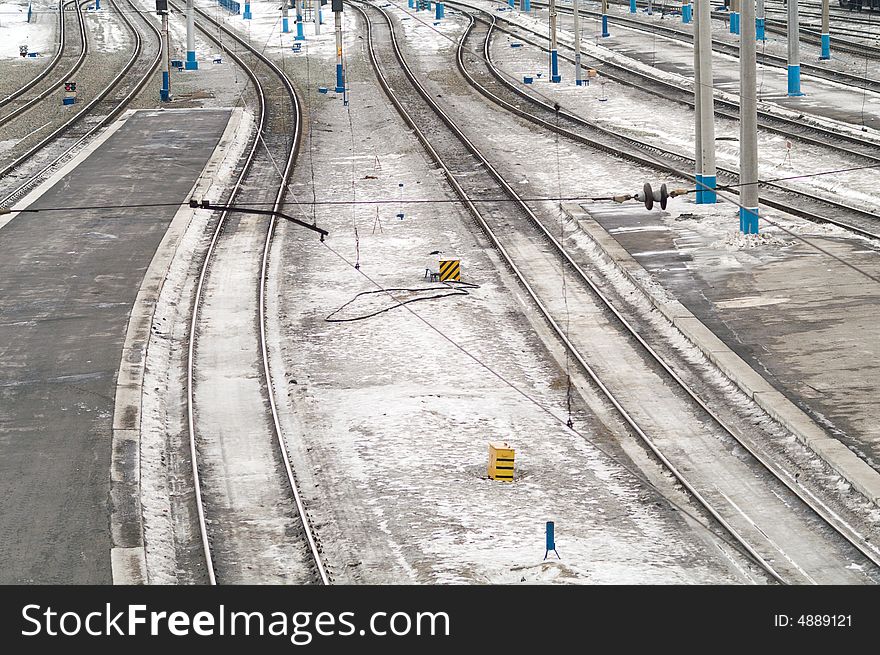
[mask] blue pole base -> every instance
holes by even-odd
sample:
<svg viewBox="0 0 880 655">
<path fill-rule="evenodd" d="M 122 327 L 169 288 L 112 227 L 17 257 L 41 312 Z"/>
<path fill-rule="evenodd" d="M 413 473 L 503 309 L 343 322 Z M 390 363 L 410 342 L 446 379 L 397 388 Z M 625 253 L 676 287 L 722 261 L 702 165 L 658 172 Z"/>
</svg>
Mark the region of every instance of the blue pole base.
<svg viewBox="0 0 880 655">
<path fill-rule="evenodd" d="M 820 60 L 828 60 L 831 58 L 830 51 L 830 34 L 821 34 L 821 51 Z"/>
<path fill-rule="evenodd" d="M 445 14 L 445 7 L 443 3 L 437 2 L 435 5 L 435 19 L 439 20 L 443 19 Z"/>
<path fill-rule="evenodd" d="M 551 75 L 551 83 L 558 83 L 561 81 L 561 77 L 558 72 L 558 54 L 556 50 L 551 50 L 550 53 Z"/>
<path fill-rule="evenodd" d="M 408 0 L 408 6 L 411 10 L 412 9 L 415 7 L 415 3 L 414 0 Z"/>
<path fill-rule="evenodd" d="M 95 6 L 95 10 L 99 10 L 101 9 L 100 4 L 100 0 L 96 0 Z"/>
<path fill-rule="evenodd" d="M 289 33 L 289 19 L 287 18 L 282 18 L 282 32 L 285 33 Z"/>
<path fill-rule="evenodd" d="M 300 41 L 305 40 L 303 23 L 299 20 L 296 25 L 297 25 L 297 31 L 294 41 Z"/>
<path fill-rule="evenodd" d="M 630 0 L 630 13 L 634 14 L 637 13 L 637 9 L 636 0 Z"/>
<path fill-rule="evenodd" d="M 717 193 L 715 189 L 717 185 L 716 176 L 708 176 L 704 175 L 702 178 L 702 184 L 704 185 L 703 198 L 703 204 L 715 204 L 717 201 Z"/>
<path fill-rule="evenodd" d="M 602 37 L 609 37 L 610 35 L 608 29 L 608 20 L 607 15 L 602 15 Z"/>
<path fill-rule="evenodd" d="M 196 59 L 196 55 L 195 51 L 187 51 L 187 55 L 185 65 L 185 70 L 198 70 L 198 63 Z"/>
<path fill-rule="evenodd" d="M 578 86 L 589 85 L 585 81 L 581 79 L 582 80 L 576 80 L 576 86 Z"/>
<path fill-rule="evenodd" d="M 337 64 L 336 71 L 336 86 L 335 91 L 338 93 L 342 93 L 345 91 L 343 75 L 343 69 L 342 64 Z"/>
<path fill-rule="evenodd" d="M 702 180 L 702 175 L 698 174 L 695 174 L 695 204 L 702 204 L 703 202 L 702 197 L 703 199 Z"/>
<path fill-rule="evenodd" d="M 766 41 L 765 30 L 765 18 L 756 18 L 756 41 Z"/>
<path fill-rule="evenodd" d="M 166 89 L 161 89 L 160 92 L 160 99 L 162 102 L 166 102 L 170 101 L 170 91 Z"/>
<path fill-rule="evenodd" d="M 758 213 L 758 208 L 740 208 L 740 232 L 747 234 L 759 234 L 758 222 L 759 220 Z"/>
<path fill-rule="evenodd" d="M 525 12 L 530 12 L 530 0 L 524 0 L 522 4 L 522 10 Z"/>
<path fill-rule="evenodd" d="M 692 8 L 690 4 L 686 4 L 682 6 L 682 22 L 685 24 L 689 24 L 691 21 Z"/>
<path fill-rule="evenodd" d="M 252 15 L 249 2 L 245 6 L 243 15 L 243 19 L 249 20 L 252 19 Z"/>
<path fill-rule="evenodd" d="M 805 95 L 801 92 L 800 77 L 800 65 L 788 65 L 788 96 L 801 96 Z"/>
<path fill-rule="evenodd" d="M 729 29 L 730 33 L 735 34 L 740 34 L 739 25 L 739 12 L 732 12 L 730 15 L 730 24 Z"/>
<path fill-rule="evenodd" d="M 166 71 L 162 71 L 162 87 L 160 91 L 160 97 L 161 101 L 165 102 L 170 100 L 170 73 Z"/>
<path fill-rule="evenodd" d="M 515 7 L 515 0 L 508 0 L 508 6 L 512 9 L 516 8 Z"/>
</svg>

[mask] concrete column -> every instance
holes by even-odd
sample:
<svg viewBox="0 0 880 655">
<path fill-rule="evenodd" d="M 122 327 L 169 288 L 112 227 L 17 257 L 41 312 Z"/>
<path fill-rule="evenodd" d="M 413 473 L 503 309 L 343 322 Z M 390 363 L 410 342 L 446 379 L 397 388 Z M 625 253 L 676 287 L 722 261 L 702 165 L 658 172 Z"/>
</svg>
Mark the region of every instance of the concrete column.
<svg viewBox="0 0 880 655">
<path fill-rule="evenodd" d="M 195 43 L 194 12 L 194 0 L 187 0 L 186 5 L 187 46 L 187 53 L 185 65 L 185 70 L 198 70 L 198 63 L 196 58 Z"/>
<path fill-rule="evenodd" d="M 282 33 L 289 33 L 289 0 L 282 0 L 281 10 L 282 12 Z"/>
<path fill-rule="evenodd" d="M 757 107 L 755 13 L 754 0 L 741 0 L 740 69 L 740 205 L 740 231 L 749 234 L 758 234 L 758 184 Z"/>
<path fill-rule="evenodd" d="M 760 41 L 766 41 L 765 32 L 765 17 L 764 0 L 757 0 L 756 19 L 756 39 Z"/>
<path fill-rule="evenodd" d="M 162 78 L 162 86 L 160 92 L 160 100 L 164 102 L 170 101 L 171 97 L 170 58 L 170 50 L 168 20 L 168 14 L 166 11 L 162 16 L 161 62 Z"/>
<path fill-rule="evenodd" d="M 693 40 L 694 44 L 693 55 L 694 81 L 694 106 L 695 110 L 694 123 L 694 140 L 695 146 L 694 150 L 696 187 L 695 200 L 696 204 L 702 204 L 703 193 L 701 185 L 702 179 L 702 141 L 701 137 L 702 125 L 702 95 L 699 88 L 700 72 L 700 36 L 699 23 L 696 23 L 693 32 Z M 695 18 L 699 10 L 698 5 L 699 0 L 694 0 Z"/>
<path fill-rule="evenodd" d="M 342 26 L 342 13 L 341 9 L 338 11 L 334 11 L 334 16 L 337 54 L 336 79 L 336 93 L 345 93 L 345 86 L 343 62 L 343 49 Z M 341 7 L 341 0 L 339 3 Z"/>
<path fill-rule="evenodd" d="M 297 41 L 305 40 L 303 21 L 303 0 L 294 0 L 296 5 L 296 34 L 294 40 Z"/>
<path fill-rule="evenodd" d="M 717 199 L 715 191 L 716 185 L 713 79 L 712 68 L 712 37 L 710 0 L 697 0 L 697 12 L 696 21 L 699 32 L 699 82 L 698 89 L 700 96 L 700 143 L 702 155 L 700 187 L 703 189 L 702 204 L 714 204 Z"/>
<path fill-rule="evenodd" d="M 609 37 L 610 35 L 608 28 L 608 0 L 602 0 L 602 16 L 601 20 L 602 24 L 602 37 Z"/>
<path fill-rule="evenodd" d="M 787 4 L 788 6 L 788 28 L 787 32 L 788 40 L 788 96 L 802 96 L 800 78 L 799 43 L 799 16 L 797 0 L 789 0 Z"/>
<path fill-rule="evenodd" d="M 313 17 L 314 21 L 315 35 L 320 35 L 320 27 L 322 22 L 322 18 L 321 5 L 320 0 L 314 0 L 315 4 L 315 9 Z"/>
<path fill-rule="evenodd" d="M 573 25 L 574 33 L 575 63 L 575 72 L 576 86 L 583 85 L 581 61 L 580 25 L 579 0 L 572 0 L 574 27 Z"/>
<path fill-rule="evenodd" d="M 558 55 L 557 46 L 556 23 L 557 19 L 556 4 L 556 0 L 550 0 L 549 11 L 550 41 L 550 81 L 553 83 L 560 83 L 561 77 L 558 72 Z"/>
<path fill-rule="evenodd" d="M 828 60 L 831 58 L 830 53 L 830 38 L 829 15 L 829 0 L 822 0 L 822 18 L 821 41 L 821 47 L 822 49 L 820 59 L 823 60 Z"/>
</svg>

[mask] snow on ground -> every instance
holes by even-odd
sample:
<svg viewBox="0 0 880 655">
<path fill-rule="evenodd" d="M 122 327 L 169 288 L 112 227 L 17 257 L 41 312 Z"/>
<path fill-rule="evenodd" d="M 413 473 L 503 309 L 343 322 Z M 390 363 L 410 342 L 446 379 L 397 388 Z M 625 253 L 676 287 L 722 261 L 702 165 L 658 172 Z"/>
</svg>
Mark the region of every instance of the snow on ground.
<svg viewBox="0 0 880 655">
<path fill-rule="evenodd" d="M 521 292 L 507 283 L 506 274 L 458 204 L 409 205 L 404 201 L 404 221 L 397 220 L 398 203 L 376 206 L 316 208 L 317 224 L 331 231 L 327 244 L 352 262 L 359 256 L 360 270 L 385 287 L 435 288 L 423 278 L 427 254 L 438 249 L 463 259 L 464 279 L 480 286 L 462 295 L 412 304 L 412 310 L 553 413 L 553 419 L 402 307 L 353 323 L 326 323 L 325 318 L 359 294 L 376 288 L 299 226 L 280 226 L 269 281 L 279 296 L 278 321 L 269 332 L 283 347 L 272 354 L 277 394 L 288 403 L 282 418 L 297 477 L 337 582 L 505 583 L 510 582 L 733 582 L 742 580 L 721 557 L 621 465 L 629 460 L 614 445 L 601 421 L 581 409 L 576 418 L 588 441 L 565 429 L 565 379 L 523 316 Z M 362 52 L 348 40 L 351 124 L 338 98 L 307 89 L 315 143 L 304 143 L 293 190 L 300 202 L 310 200 L 312 164 L 319 198 L 346 199 L 355 197 L 397 199 L 401 182 L 420 198 L 452 198 L 379 90 Z M 517 448 L 517 481 L 508 484 L 486 480 L 487 442 L 503 439 Z M 561 562 L 544 561 L 544 521 L 555 520 Z M 449 46 L 407 32 L 407 42 L 424 51 Z M 323 69 L 333 63 L 311 53 L 313 67 Z"/>
<path fill-rule="evenodd" d="M 283 420 L 300 485 L 337 582 L 698 582 L 725 583 L 747 581 L 683 522 L 619 464 L 627 459 L 612 444 L 607 427 L 577 404 L 577 427 L 595 440 L 587 443 L 523 398 L 400 307 L 360 322 L 327 324 L 324 317 L 372 286 L 299 227 L 281 224 L 269 279 L 280 299 L 271 333 L 282 348 L 272 352 L 277 395 L 291 399 Z M 379 90 L 360 45 L 353 11 L 346 11 L 346 53 L 352 104 L 348 115 L 333 92 L 336 48 L 329 11 L 319 38 L 308 23 L 301 54 L 292 53 L 293 34 L 281 34 L 277 3 L 253 2 L 254 20 L 245 21 L 206 1 L 200 3 L 260 44 L 298 80 L 313 124 L 312 143 L 304 141 L 292 191 L 301 202 L 310 200 L 313 171 L 318 198 L 359 198 L 403 198 L 405 204 L 351 207 L 317 207 L 317 224 L 332 231 L 327 243 L 353 261 L 360 249 L 362 270 L 385 286 L 431 288 L 422 278 L 427 253 L 437 248 L 462 257 L 465 279 L 480 283 L 469 295 L 418 302 L 411 308 L 556 414 L 565 417 L 564 377 L 522 316 L 521 291 L 509 285 L 480 237 L 469 230 L 470 220 L 457 206 L 406 204 L 406 199 L 452 197 Z M 578 150 L 562 143 L 559 158 L 562 170 L 590 170 L 571 189 L 577 193 L 620 191 L 620 179 L 640 179 L 638 172 L 621 175 L 622 163 L 603 156 L 585 160 Z M 483 138 L 510 154 L 511 178 L 541 188 L 556 188 L 555 167 L 534 168 L 534 160 L 551 160 L 553 155 L 488 133 Z M 517 481 L 511 485 L 486 480 L 486 441 L 508 438 L 517 449 Z M 698 208 L 686 199 L 676 199 L 673 212 L 699 212 L 706 228 L 731 235 L 737 221 L 730 206 Z M 542 562 L 544 520 L 557 520 L 557 543 L 563 560 Z M 165 525 L 164 545 L 154 552 L 168 581 L 174 580 L 171 527 Z M 162 520 L 161 494 L 174 495 L 178 490 L 153 488 L 153 515 Z M 421 36 L 416 46 L 441 52 L 450 42 Z M 289 204 L 286 210 L 311 219 L 311 207 Z M 438 29 L 449 35 L 461 28 L 446 20 Z M 177 413 L 172 397 L 163 411 Z M 317 94 L 318 85 L 331 87 L 330 94 Z M 443 54 L 448 67 L 454 66 L 448 52 Z"/>
<path fill-rule="evenodd" d="M 101 10 L 95 11 L 92 4 L 85 13 L 86 26 L 89 33 L 90 47 L 98 49 L 103 52 L 131 51 L 132 46 L 132 35 L 123 21 L 112 15 L 121 11 L 128 12 L 129 8 L 127 4 L 121 1 L 118 5 L 119 9 L 114 9 L 106 1 Z M 135 16 L 129 16 L 135 24 L 139 23 Z"/>
<path fill-rule="evenodd" d="M 32 7 L 33 11 L 31 22 L 27 22 L 29 4 L 27 0 L 8 0 L 0 3 L 0 59 L 20 58 L 19 45 L 28 45 L 28 52 L 39 52 L 41 57 L 51 57 L 57 49 L 58 3 L 51 0 L 34 0 Z"/>
</svg>

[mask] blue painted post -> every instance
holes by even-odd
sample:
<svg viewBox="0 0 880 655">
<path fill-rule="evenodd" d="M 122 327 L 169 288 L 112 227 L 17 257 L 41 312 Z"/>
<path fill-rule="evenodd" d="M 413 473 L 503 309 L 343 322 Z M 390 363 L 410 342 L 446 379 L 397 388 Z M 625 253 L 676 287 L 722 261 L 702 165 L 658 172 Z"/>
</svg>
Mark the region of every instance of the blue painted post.
<svg viewBox="0 0 880 655">
<path fill-rule="evenodd" d="M 187 0 L 186 5 L 187 46 L 187 53 L 185 67 L 186 70 L 198 70 L 198 64 L 196 56 L 194 29 L 194 0 Z"/>
<path fill-rule="evenodd" d="M 555 527 L 553 521 L 546 521 L 546 546 L 544 559 L 546 560 L 551 551 L 555 553 L 559 559 L 561 559 L 555 546 Z"/>
<path fill-rule="evenodd" d="M 703 192 L 702 193 L 702 204 L 715 204 L 717 201 L 717 193 L 716 191 L 717 183 L 715 175 L 703 175 L 701 178 Z"/>
<path fill-rule="evenodd" d="M 243 18 L 248 20 L 252 19 L 252 15 L 250 5 L 250 1 L 246 0 L 245 3 L 244 9 Z"/>
<path fill-rule="evenodd" d="M 636 0 L 630 0 L 630 13 L 633 14 L 637 13 L 637 7 Z"/>
<path fill-rule="evenodd" d="M 558 70 L 557 36 L 556 27 L 557 16 L 556 7 L 556 0 L 550 0 L 549 15 L 550 43 L 550 79 L 551 83 L 559 83 L 561 80 Z"/>
<path fill-rule="evenodd" d="M 296 4 L 296 32 L 295 41 L 300 41 L 305 40 L 304 31 L 303 21 L 303 17 L 302 0 L 295 0 Z"/>
<path fill-rule="evenodd" d="M 95 7 L 96 10 L 100 10 L 100 0 L 96 0 Z"/>
<path fill-rule="evenodd" d="M 828 60 L 831 58 L 830 51 L 829 2 L 829 0 L 823 0 L 822 5 L 821 38 L 821 60 Z"/>
<path fill-rule="evenodd" d="M 691 21 L 692 9 L 691 5 L 688 3 L 682 5 L 682 24 L 689 24 Z"/>
<path fill-rule="evenodd" d="M 800 78 L 799 43 L 799 24 L 798 3 L 794 0 L 788 1 L 788 23 L 787 27 L 788 55 L 788 96 L 802 96 Z"/>
<path fill-rule="evenodd" d="M 516 8 L 515 7 L 515 0 L 508 0 L 508 6 L 512 9 Z"/>
<path fill-rule="evenodd" d="M 415 8 L 415 0 L 408 0 L 408 7 L 411 9 Z"/>
<path fill-rule="evenodd" d="M 602 37 L 609 37 L 610 35 L 608 28 L 608 19 L 607 15 L 608 11 L 608 0 L 602 0 L 601 7 L 602 13 L 601 17 L 602 33 Z"/>
<path fill-rule="evenodd" d="M 530 12 L 530 0 L 523 0 L 522 5 L 523 5 L 523 9 L 522 10 L 527 13 Z"/>
<path fill-rule="evenodd" d="M 289 0 L 282 0 L 282 4 L 281 8 L 282 14 L 282 33 L 289 33 Z"/>
<path fill-rule="evenodd" d="M 441 2 L 437 2 L 435 5 L 435 19 L 439 20 L 444 18 L 444 4 Z"/>
<path fill-rule="evenodd" d="M 755 207 L 753 208 L 740 208 L 740 231 L 746 234 L 758 234 L 759 232 L 758 224 L 759 220 L 759 209 Z"/>
<path fill-rule="evenodd" d="M 765 15 L 764 0 L 756 0 L 756 41 L 766 41 L 765 32 Z"/>
</svg>

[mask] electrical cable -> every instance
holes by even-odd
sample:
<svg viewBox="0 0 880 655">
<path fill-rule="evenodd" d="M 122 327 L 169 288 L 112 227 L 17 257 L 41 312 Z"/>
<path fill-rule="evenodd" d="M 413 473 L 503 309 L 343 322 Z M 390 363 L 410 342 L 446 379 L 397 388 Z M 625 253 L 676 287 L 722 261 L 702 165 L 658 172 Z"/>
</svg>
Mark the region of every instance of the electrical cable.
<svg viewBox="0 0 880 655">
<path fill-rule="evenodd" d="M 426 300 L 444 298 L 453 296 L 470 295 L 466 289 L 480 289 L 479 285 L 466 282 L 452 281 L 461 286 L 457 287 L 451 286 L 449 281 L 441 283 L 449 289 L 444 293 L 418 297 L 405 300 L 401 300 L 389 292 L 412 292 L 419 293 L 434 290 L 441 290 L 441 287 L 397 288 L 384 288 L 380 290 L 367 291 L 358 293 L 350 300 L 327 316 L 324 320 L 332 323 L 353 322 L 368 319 L 410 303 Z M 350 318 L 331 318 L 362 297 L 376 294 L 387 294 L 394 300 L 396 304 L 365 314 Z M 359 266 L 355 265 L 355 270 L 360 270 Z"/>
</svg>

